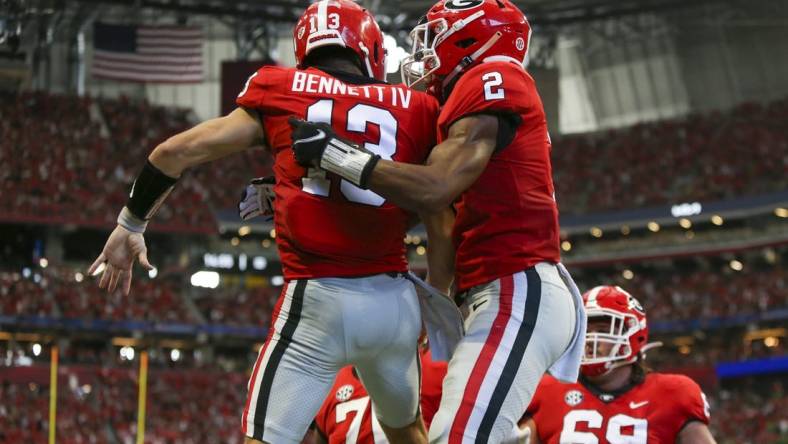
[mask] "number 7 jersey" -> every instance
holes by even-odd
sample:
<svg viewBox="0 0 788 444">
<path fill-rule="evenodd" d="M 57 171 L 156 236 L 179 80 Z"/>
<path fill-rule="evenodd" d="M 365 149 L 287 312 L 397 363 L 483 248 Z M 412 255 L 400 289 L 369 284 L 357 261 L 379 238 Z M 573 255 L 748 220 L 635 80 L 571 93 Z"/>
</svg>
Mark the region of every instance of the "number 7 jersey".
<svg viewBox="0 0 788 444">
<path fill-rule="evenodd" d="M 426 94 L 409 89 L 401 85 L 389 85 L 367 77 L 323 71 L 315 68 L 300 69 L 266 66 L 251 76 L 237 100 L 239 106 L 258 113 L 265 131 L 266 143 L 274 156 L 275 191 L 274 220 L 279 252 L 286 280 L 311 278 L 360 276 L 389 272 L 406 271 L 407 265 L 403 239 L 408 227 L 410 214 L 369 190 L 363 190 L 333 174 L 315 169 L 305 169 L 296 163 L 291 147 L 289 116 L 331 124 L 339 136 L 358 143 L 386 159 L 409 163 L 422 164 L 435 143 L 436 133 L 435 123 L 439 110 L 437 101 Z"/>
</svg>

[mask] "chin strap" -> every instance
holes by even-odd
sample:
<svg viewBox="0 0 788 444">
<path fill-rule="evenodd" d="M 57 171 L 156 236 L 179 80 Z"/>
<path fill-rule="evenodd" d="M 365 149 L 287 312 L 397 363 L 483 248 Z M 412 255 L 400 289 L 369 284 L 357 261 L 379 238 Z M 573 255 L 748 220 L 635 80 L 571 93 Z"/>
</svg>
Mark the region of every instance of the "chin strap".
<svg viewBox="0 0 788 444">
<path fill-rule="evenodd" d="M 371 78 L 376 78 L 372 67 L 370 61 L 370 53 L 368 49 L 363 42 L 359 42 L 359 46 L 361 50 L 365 55 L 364 60 L 366 67 L 368 76 Z M 386 80 L 384 79 L 377 79 L 380 80 Z"/>
<path fill-rule="evenodd" d="M 445 78 L 442 83 L 444 88 L 451 83 L 453 79 L 480 57 L 487 51 L 502 37 L 502 33 L 499 31 L 494 34 L 489 40 L 472 54 L 463 58 L 453 70 Z"/>
<path fill-rule="evenodd" d="M 663 342 L 659 341 L 654 341 L 656 342 L 652 342 L 648 343 L 642 347 L 640 353 L 644 354 L 643 355 L 644 360 L 645 359 L 647 351 L 653 349 L 660 347 L 664 345 Z"/>
</svg>

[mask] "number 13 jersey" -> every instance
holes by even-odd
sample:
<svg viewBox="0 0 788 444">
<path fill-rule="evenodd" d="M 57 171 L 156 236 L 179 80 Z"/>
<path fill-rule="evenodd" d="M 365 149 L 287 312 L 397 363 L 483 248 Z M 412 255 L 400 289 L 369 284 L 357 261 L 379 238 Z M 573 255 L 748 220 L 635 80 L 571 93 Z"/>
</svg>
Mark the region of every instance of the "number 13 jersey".
<svg viewBox="0 0 788 444">
<path fill-rule="evenodd" d="M 371 191 L 361 189 L 333 174 L 313 169 L 305 169 L 296 163 L 291 147 L 289 117 L 330 123 L 339 136 L 358 143 L 386 159 L 409 163 L 422 164 L 435 143 L 436 133 L 435 124 L 439 110 L 438 102 L 427 94 L 408 89 L 401 85 L 389 85 L 367 77 L 323 71 L 315 68 L 300 69 L 266 66 L 251 76 L 237 100 L 239 106 L 258 113 L 265 131 L 266 142 L 274 158 L 275 190 L 274 220 L 278 247 L 286 279 L 359 276 L 407 270 L 403 238 L 408 228 L 409 214 Z"/>
</svg>

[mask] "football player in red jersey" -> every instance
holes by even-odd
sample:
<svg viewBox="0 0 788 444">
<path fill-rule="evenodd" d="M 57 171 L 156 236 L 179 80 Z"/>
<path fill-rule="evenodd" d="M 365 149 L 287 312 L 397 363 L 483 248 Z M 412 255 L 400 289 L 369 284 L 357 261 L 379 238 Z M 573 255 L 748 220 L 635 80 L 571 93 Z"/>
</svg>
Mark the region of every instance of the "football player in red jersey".
<svg viewBox="0 0 788 444">
<path fill-rule="evenodd" d="M 128 294 L 134 259 L 149 267 L 143 236 L 146 225 L 185 169 L 264 143 L 274 156 L 275 192 L 274 221 L 286 284 L 272 314 L 271 329 L 252 371 L 242 423 L 248 442 L 300 443 L 340 369 L 354 364 L 376 404 L 376 414 L 391 442 L 426 442 L 426 432 L 419 415 L 417 339 L 422 328 L 419 304 L 413 284 L 403 276 L 407 269 L 403 239 L 411 216 L 372 191 L 360 189 L 351 181 L 315 168 L 302 168 L 292 157 L 289 118 L 295 117 L 334 124 L 340 134 L 385 158 L 402 163 L 423 163 L 436 139 L 434 123 L 439 109 L 437 101 L 429 95 L 385 83 L 385 57 L 382 34 L 371 13 L 349 0 L 324 0 L 310 5 L 293 29 L 297 68 L 265 66 L 250 77 L 237 98 L 238 108 L 225 117 L 207 121 L 166 141 L 154 149 L 132 188 L 131 196 L 100 256 L 91 267 L 91 273 L 106 264 L 99 286 L 112 291 L 120 282 Z M 430 270 L 434 282 L 437 269 Z"/>
<path fill-rule="evenodd" d="M 627 292 L 616 286 L 598 286 L 584 294 L 588 325 L 586 340 L 586 352 L 581 365 L 582 378 L 575 384 L 561 384 L 548 375 L 543 378 L 526 415 L 531 443 L 564 444 L 608 443 L 647 444 L 711 444 L 715 442 L 709 431 L 709 406 L 705 396 L 696 383 L 686 376 L 648 372 L 645 367 L 643 352 L 648 340 L 648 328 L 645 314 L 639 302 Z"/>
<path fill-rule="evenodd" d="M 390 443 L 384 435 L 376 416 L 370 413 L 376 408 L 370 399 L 366 390 L 352 367 L 346 367 L 340 371 L 334 385 L 315 419 L 315 444 L 379 444 Z M 420 402 L 422 415 L 428 427 L 440 401 L 441 393 L 441 385 L 446 372 L 446 362 L 433 361 L 428 346 L 423 346 L 421 350 L 421 366 L 422 378 Z"/>
<path fill-rule="evenodd" d="M 499 442 L 508 437 L 525 410 L 542 375 L 548 369 L 561 380 L 576 382 L 586 326 L 581 297 L 565 268 L 560 265 L 558 213 L 551 174 L 550 152 L 551 146 L 543 107 L 532 78 L 524 69 L 531 29 L 523 13 L 509 0 L 441 0 L 428 11 L 425 21 L 411 33 L 414 44 L 412 56 L 403 62 L 402 73 L 410 85 L 422 84 L 444 104 L 437 121 L 439 142 L 424 165 L 393 163 L 370 151 L 344 141 L 327 125 L 293 121 L 293 151 L 300 164 L 331 171 L 408 209 L 424 213 L 454 204 L 457 212 L 453 235 L 456 252 L 456 293 L 467 312 L 466 334 L 450 361 L 440 408 L 430 428 L 431 442 Z"/>
</svg>

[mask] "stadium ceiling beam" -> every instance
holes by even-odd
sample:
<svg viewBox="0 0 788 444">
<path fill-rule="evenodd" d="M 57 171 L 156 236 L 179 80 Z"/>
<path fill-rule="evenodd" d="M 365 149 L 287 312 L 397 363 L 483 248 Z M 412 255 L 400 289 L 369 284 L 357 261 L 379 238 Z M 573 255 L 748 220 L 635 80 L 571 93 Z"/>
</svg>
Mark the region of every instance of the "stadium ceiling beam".
<svg viewBox="0 0 788 444">
<path fill-rule="evenodd" d="M 689 7 L 695 7 L 708 3 L 720 3 L 719 0 L 696 0 L 689 2 L 685 0 L 632 0 L 628 1 L 610 0 L 534 1 L 528 1 L 516 0 L 515 2 L 527 15 L 532 25 L 537 26 L 557 26 L 601 20 L 644 13 L 683 9 Z M 405 25 L 413 26 L 420 16 L 431 6 L 433 1 L 408 1 L 398 5 L 395 9 L 380 11 L 390 13 L 404 12 L 412 18 Z"/>
<path fill-rule="evenodd" d="M 258 2 L 223 2 L 219 4 L 213 3 L 205 3 L 198 1 L 170 0 L 78 0 L 83 3 L 101 4 L 117 6 L 125 6 L 131 8 L 148 8 L 174 12 L 216 16 L 226 16 L 245 17 L 254 16 L 262 20 L 292 23 L 297 19 L 301 12 L 309 3 L 304 0 L 285 1 L 277 0 L 268 0 L 262 4 Z"/>
</svg>

